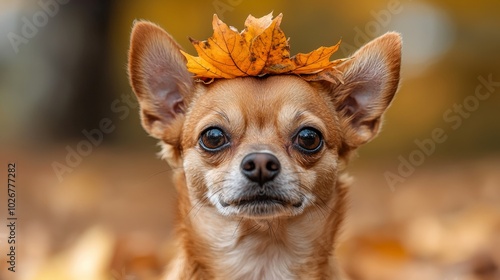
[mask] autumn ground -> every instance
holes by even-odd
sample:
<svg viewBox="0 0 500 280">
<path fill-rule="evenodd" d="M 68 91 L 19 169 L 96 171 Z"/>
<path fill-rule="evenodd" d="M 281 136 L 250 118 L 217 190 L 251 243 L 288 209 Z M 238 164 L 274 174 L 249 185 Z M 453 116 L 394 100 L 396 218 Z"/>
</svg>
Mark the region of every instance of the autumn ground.
<svg viewBox="0 0 500 280">
<path fill-rule="evenodd" d="M 5 227 L 1 231 L 0 279 L 45 279 L 49 280 L 86 279 L 156 279 L 170 256 L 171 230 L 175 198 L 167 165 L 150 154 L 128 152 L 124 150 L 103 148 L 93 153 L 59 183 L 51 166 L 53 159 L 63 159 L 65 154 L 43 153 L 11 153 L 6 157 L 17 161 L 17 206 L 18 216 L 16 273 L 7 271 Z M 384 172 L 397 170 L 397 161 L 376 162 L 354 161 L 349 171 L 356 179 L 350 194 L 351 206 L 338 255 L 344 268 L 353 280 L 423 280 L 500 280 L 500 158 L 484 158 L 480 160 L 427 163 L 417 168 L 414 173 L 403 182 L 391 189 L 384 178 Z M 4 208 L 0 218 L 5 221 Z M 2 193 L 2 208 L 6 199 Z"/>
</svg>

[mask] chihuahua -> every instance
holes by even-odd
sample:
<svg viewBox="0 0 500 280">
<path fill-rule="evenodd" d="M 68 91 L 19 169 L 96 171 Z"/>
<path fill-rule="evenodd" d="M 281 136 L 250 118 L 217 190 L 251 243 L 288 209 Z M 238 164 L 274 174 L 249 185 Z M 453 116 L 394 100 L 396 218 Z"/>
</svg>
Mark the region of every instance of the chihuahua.
<svg viewBox="0 0 500 280">
<path fill-rule="evenodd" d="M 380 130 L 382 115 L 391 103 L 399 84 L 401 53 L 401 36 L 393 32 L 380 36 L 361 48 L 337 67 L 342 74 L 342 82 L 309 82 L 296 75 L 278 75 L 217 79 L 210 84 L 197 83 L 186 67 L 186 60 L 180 51 L 180 47 L 169 34 L 156 25 L 145 21 L 138 21 L 133 26 L 129 56 L 129 72 L 130 82 L 140 104 L 140 113 L 143 127 L 153 137 L 159 139 L 162 147 L 161 156 L 173 166 L 178 208 L 176 224 L 178 246 L 175 257 L 168 267 L 165 279 L 343 279 L 334 254 L 340 229 L 346 210 L 346 198 L 350 179 L 344 171 L 352 152 L 375 137 Z"/>
</svg>

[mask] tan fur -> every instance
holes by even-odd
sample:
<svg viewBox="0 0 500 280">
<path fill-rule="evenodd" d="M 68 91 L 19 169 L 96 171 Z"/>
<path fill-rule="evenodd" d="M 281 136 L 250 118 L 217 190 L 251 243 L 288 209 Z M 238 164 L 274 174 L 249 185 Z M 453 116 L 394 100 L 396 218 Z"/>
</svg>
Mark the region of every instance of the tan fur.
<svg viewBox="0 0 500 280">
<path fill-rule="evenodd" d="M 179 247 L 177 257 L 170 263 L 165 279 L 343 279 L 334 256 L 338 234 L 346 211 L 346 199 L 349 179 L 344 170 L 351 152 L 377 135 L 380 128 L 382 114 L 389 105 L 397 89 L 399 78 L 401 41 L 398 34 L 390 33 L 370 43 L 354 54 L 340 69 L 344 74 L 344 83 L 334 84 L 317 82 L 309 83 L 297 76 L 283 75 L 260 78 L 250 77 L 216 81 L 209 85 L 193 82 L 184 65 L 184 60 L 175 41 L 159 27 L 147 22 L 138 22 L 132 33 L 129 69 L 131 84 L 140 102 L 143 126 L 152 136 L 161 140 L 163 157 L 174 167 L 175 183 L 178 194 L 177 237 Z M 262 214 L 229 202 L 239 200 L 249 185 L 239 168 L 244 156 L 256 152 L 273 154 L 281 164 L 280 174 L 273 179 L 273 186 L 286 202 Z M 317 152 L 307 155 L 295 146 L 294 135 L 303 127 L 313 127 L 322 133 L 324 146 Z M 217 152 L 206 152 L 199 146 L 200 136 L 208 127 L 223 128 L 230 144 L 224 149 Z"/>
</svg>

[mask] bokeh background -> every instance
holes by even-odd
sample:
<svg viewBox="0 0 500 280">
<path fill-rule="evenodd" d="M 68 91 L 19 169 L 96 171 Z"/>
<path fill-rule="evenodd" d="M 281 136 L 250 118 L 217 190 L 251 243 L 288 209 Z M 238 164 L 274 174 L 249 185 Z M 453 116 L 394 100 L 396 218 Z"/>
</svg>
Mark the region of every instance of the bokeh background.
<svg viewBox="0 0 500 280">
<path fill-rule="evenodd" d="M 284 1 L 218 0 L 196 1 L 0 0 L 0 183 L 0 279 L 157 279 L 171 255 L 172 223 L 175 197 L 167 164 L 156 158 L 157 144 L 140 127 L 136 102 L 127 82 L 126 65 L 129 35 L 133 19 L 146 19 L 161 25 L 190 53 L 195 53 L 187 38 L 206 39 L 212 34 L 211 21 L 213 13 L 240 30 L 248 13 L 259 17 L 271 12 L 284 14 L 282 28 L 290 39 L 292 53 L 307 52 L 323 45 L 332 45 L 342 38 L 343 43 L 335 58 L 345 57 L 370 40 L 390 30 L 401 32 L 404 40 L 401 88 L 387 114 L 383 131 L 378 138 L 361 149 L 349 169 L 356 179 L 351 192 L 351 207 L 338 254 L 345 271 L 353 280 L 400 279 L 472 280 L 500 279 L 500 4 L 498 0 L 467 1 L 380 0 L 374 1 Z M 7 253 L 7 163 L 16 163 L 17 182 L 16 273 L 8 272 Z M 432 139 L 439 132 L 444 136 Z"/>
</svg>

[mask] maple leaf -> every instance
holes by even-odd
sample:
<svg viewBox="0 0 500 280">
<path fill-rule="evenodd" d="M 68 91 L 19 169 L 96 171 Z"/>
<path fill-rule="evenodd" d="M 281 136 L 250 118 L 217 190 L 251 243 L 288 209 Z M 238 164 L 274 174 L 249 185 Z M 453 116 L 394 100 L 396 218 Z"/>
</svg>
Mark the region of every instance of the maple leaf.
<svg viewBox="0 0 500 280">
<path fill-rule="evenodd" d="M 240 33 L 223 22 L 215 14 L 212 23 L 214 34 L 205 41 L 191 40 L 199 56 L 195 57 L 182 51 L 187 60 L 188 71 L 194 74 L 196 78 L 206 79 L 223 78 L 231 78 L 247 76 L 256 76 L 284 74 L 290 74 L 305 75 L 305 80 L 322 80 L 335 81 L 339 80 L 339 72 L 332 69 L 343 60 L 330 61 L 330 56 L 338 50 L 340 41 L 335 45 L 330 47 L 321 47 L 307 54 L 300 53 L 290 58 L 290 47 L 286 37 L 280 26 L 283 15 L 279 14 L 276 18 L 272 19 L 272 13 L 258 19 L 249 14 L 245 22 L 245 29 Z"/>
<path fill-rule="evenodd" d="M 316 73 L 312 74 L 306 74 L 300 75 L 304 80 L 309 81 L 327 81 L 331 83 L 337 84 L 339 83 L 343 84 L 344 83 L 343 74 L 340 70 L 335 67 L 334 66 L 339 64 L 345 61 L 347 59 L 340 59 L 332 62 L 333 66 Z"/>
<path fill-rule="evenodd" d="M 298 74 L 311 74 L 316 73 L 332 66 L 333 66 L 333 62 L 329 60 L 331 55 L 337 51 L 339 47 L 341 42 L 339 41 L 336 45 L 329 47 L 321 47 L 316 50 L 306 54 L 298 53 L 293 59 L 295 63 L 296 67 L 293 71 L 293 73 Z"/>
</svg>

